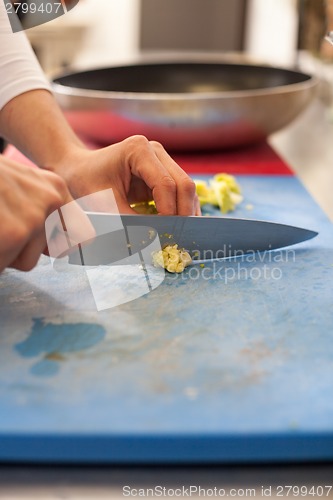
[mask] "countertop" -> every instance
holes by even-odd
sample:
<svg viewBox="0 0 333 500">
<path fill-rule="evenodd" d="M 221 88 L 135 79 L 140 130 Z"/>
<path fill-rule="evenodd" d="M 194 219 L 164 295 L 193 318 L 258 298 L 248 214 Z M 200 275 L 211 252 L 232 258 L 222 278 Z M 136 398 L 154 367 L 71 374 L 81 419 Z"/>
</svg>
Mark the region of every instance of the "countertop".
<svg viewBox="0 0 333 500">
<path fill-rule="evenodd" d="M 142 494 L 153 497 L 153 492 L 145 489 L 157 487 L 171 489 L 168 496 L 188 496 L 190 486 L 202 487 L 201 495 L 214 495 L 214 488 L 224 489 L 225 496 L 243 497 L 284 496 L 301 496 L 310 499 L 320 496 L 333 499 L 333 487 L 329 490 L 326 486 L 333 485 L 333 464 L 302 464 L 274 466 L 264 466 L 160 467 L 62 467 L 4 466 L 0 467 L 0 499 L 75 499 L 124 498 L 123 487 L 128 486 L 125 492 L 130 492 L 131 488 L 143 488 Z M 329 217 L 333 220 L 333 199 L 332 195 L 333 177 L 333 123 L 330 117 L 330 109 L 317 99 L 292 125 L 271 137 L 270 143 L 296 172 L 306 187 Z M 289 490 L 288 486 L 304 486 L 303 490 Z M 192 498 L 200 498 L 199 492 L 192 492 Z M 140 491 L 132 491 L 133 495 L 139 496 Z M 185 487 L 184 491 L 174 489 Z"/>
<path fill-rule="evenodd" d="M 333 178 L 333 103 L 331 108 L 318 98 L 307 109 L 302 115 L 295 120 L 292 124 L 281 131 L 271 136 L 270 143 L 280 155 L 294 170 L 304 185 L 331 220 L 333 220 L 333 198 L 332 194 Z"/>
</svg>

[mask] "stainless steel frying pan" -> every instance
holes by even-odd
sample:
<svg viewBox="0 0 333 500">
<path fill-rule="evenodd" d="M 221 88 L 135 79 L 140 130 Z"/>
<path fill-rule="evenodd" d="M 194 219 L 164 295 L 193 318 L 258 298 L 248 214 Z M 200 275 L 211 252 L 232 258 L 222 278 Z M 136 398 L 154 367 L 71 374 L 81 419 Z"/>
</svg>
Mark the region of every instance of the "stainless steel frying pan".
<svg viewBox="0 0 333 500">
<path fill-rule="evenodd" d="M 151 140 L 158 140 L 167 148 L 173 150 L 195 150 L 213 148 L 224 148 L 245 145 L 262 140 L 291 122 L 309 103 L 314 96 L 317 82 L 315 78 L 299 72 L 267 66 L 202 62 L 164 62 L 104 68 L 63 75 L 53 81 L 54 92 L 69 121 L 76 131 L 85 137 L 100 144 L 107 144 L 119 141 L 133 134 L 143 134 Z"/>
</svg>

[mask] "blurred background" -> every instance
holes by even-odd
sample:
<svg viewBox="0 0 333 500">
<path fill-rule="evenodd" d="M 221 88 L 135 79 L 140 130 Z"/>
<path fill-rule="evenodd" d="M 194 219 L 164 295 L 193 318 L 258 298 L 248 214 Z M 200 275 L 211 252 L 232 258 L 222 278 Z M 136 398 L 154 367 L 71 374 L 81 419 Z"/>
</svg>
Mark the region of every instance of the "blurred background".
<svg viewBox="0 0 333 500">
<path fill-rule="evenodd" d="M 35 28 L 26 30 L 45 72 L 50 76 L 70 70 L 139 62 L 150 58 L 159 61 L 170 56 L 174 59 L 193 52 L 202 53 L 211 58 L 228 58 L 233 62 L 263 64 L 294 69 L 317 76 L 321 83 L 316 106 L 311 107 L 306 114 L 293 124 L 270 138 L 270 142 L 301 176 L 303 181 L 325 210 L 333 216 L 331 183 L 327 181 L 333 162 L 332 136 L 333 118 L 333 46 L 323 40 L 325 33 L 333 28 L 333 0 L 82 0 L 66 15 Z M 66 0 L 67 8 L 76 4 L 77 0 Z M 315 147 L 312 123 L 316 123 L 316 145 Z"/>
<path fill-rule="evenodd" d="M 293 67 L 312 66 L 314 71 L 319 60 L 332 61 L 333 51 L 327 42 L 322 44 L 323 36 L 330 22 L 328 15 L 332 0 L 155 0 L 80 0 L 79 4 L 66 15 L 46 24 L 27 30 L 27 34 L 46 73 L 53 73 L 67 67 L 76 68 L 95 67 L 131 61 L 159 53 L 208 52 L 212 54 L 231 54 L 256 61 L 278 66 Z M 22 22 L 28 26 L 29 19 L 23 18 Z M 66 0 L 68 7 L 72 0 Z"/>
</svg>

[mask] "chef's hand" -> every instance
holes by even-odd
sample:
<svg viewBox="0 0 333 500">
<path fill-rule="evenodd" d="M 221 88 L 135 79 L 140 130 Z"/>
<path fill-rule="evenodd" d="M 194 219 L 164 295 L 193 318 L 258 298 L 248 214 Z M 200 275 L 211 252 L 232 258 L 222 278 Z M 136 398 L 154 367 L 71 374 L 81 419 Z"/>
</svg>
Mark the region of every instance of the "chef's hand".
<svg viewBox="0 0 333 500">
<path fill-rule="evenodd" d="M 24 271 L 32 269 L 36 264 L 42 252 L 47 250 L 47 245 L 45 231 L 45 221 L 48 215 L 66 203 L 73 201 L 65 182 L 62 178 L 51 172 L 44 171 L 40 169 L 25 166 L 5 158 L 0 154 L 0 211 L 1 215 L 0 232 L 0 272 L 7 267 L 11 267 Z M 87 239 L 94 236 L 94 231 L 85 215 L 76 205 L 74 211 L 78 222 L 76 236 L 78 241 L 82 235 L 82 240 Z M 55 226 L 50 229 L 54 229 L 55 236 L 52 244 L 53 250 L 68 248 L 66 238 L 60 226 L 58 233 Z"/>
<path fill-rule="evenodd" d="M 197 215 L 201 213 L 193 182 L 181 168 L 174 162 L 161 145 L 142 136 L 133 136 L 117 144 L 95 151 L 89 151 L 70 128 L 54 98 L 49 92 L 42 90 L 33 90 L 19 95 L 7 103 L 0 111 L 0 134 L 10 143 L 15 145 L 38 165 L 51 170 L 63 177 L 75 199 L 91 193 L 112 188 L 118 205 L 118 210 L 123 213 L 131 213 L 130 204 L 154 199 L 158 213 L 168 215 Z"/>
<path fill-rule="evenodd" d="M 152 141 L 148 141 L 144 136 L 133 136 L 121 142 L 102 149 L 91 151 L 82 148 L 70 153 L 60 164 L 51 168 L 65 179 L 73 197 L 78 198 L 93 192 L 101 191 L 112 187 L 120 213 L 134 213 L 129 204 L 140 202 L 154 200 L 159 214 L 168 215 L 200 215 L 200 206 L 196 193 L 195 184 L 190 178 L 167 153 L 159 143 Z"/>
</svg>

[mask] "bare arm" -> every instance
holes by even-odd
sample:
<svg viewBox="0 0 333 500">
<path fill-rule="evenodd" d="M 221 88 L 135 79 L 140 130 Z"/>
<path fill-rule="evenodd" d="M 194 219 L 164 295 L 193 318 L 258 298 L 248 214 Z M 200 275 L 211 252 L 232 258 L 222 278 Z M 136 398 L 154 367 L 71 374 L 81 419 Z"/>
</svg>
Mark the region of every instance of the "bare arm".
<svg viewBox="0 0 333 500">
<path fill-rule="evenodd" d="M 62 162 L 66 155 L 68 153 L 75 149 L 82 149 L 84 147 L 67 123 L 62 113 L 56 103 L 51 93 L 45 90 L 33 90 L 22 94 L 9 101 L 0 112 L 0 133 L 8 142 L 12 143 L 39 166 L 56 165 Z"/>
<path fill-rule="evenodd" d="M 74 198 L 112 187 L 121 213 L 131 213 L 130 203 L 154 198 L 159 213 L 166 214 L 194 215 L 201 213 L 196 196 L 194 183 L 166 152 L 162 146 L 141 136 L 134 136 L 120 143 L 95 151 L 89 151 L 81 142 L 70 128 L 52 95 L 44 90 L 34 90 L 20 95 L 11 100 L 0 112 L 0 133 L 23 151 L 36 163 L 57 173 L 65 179 Z"/>
</svg>

